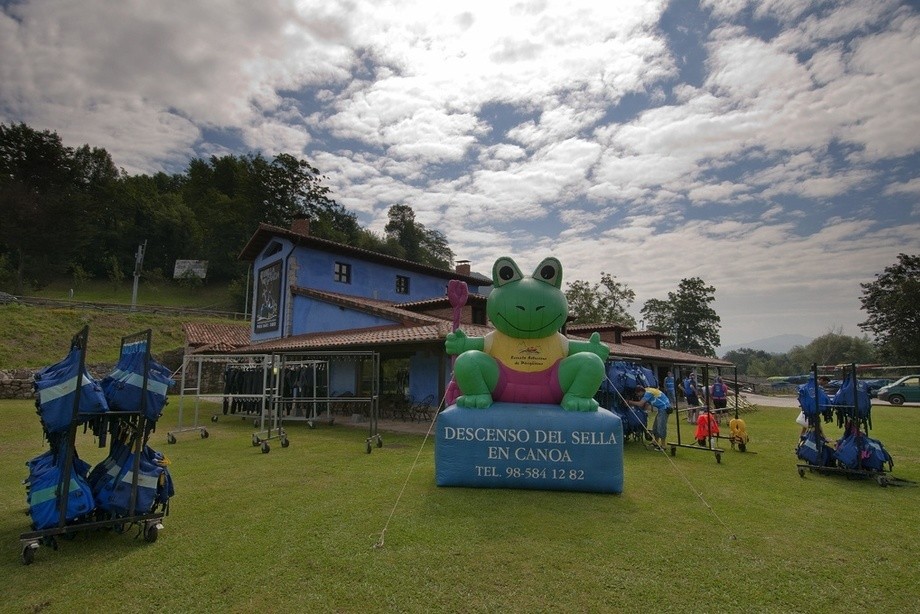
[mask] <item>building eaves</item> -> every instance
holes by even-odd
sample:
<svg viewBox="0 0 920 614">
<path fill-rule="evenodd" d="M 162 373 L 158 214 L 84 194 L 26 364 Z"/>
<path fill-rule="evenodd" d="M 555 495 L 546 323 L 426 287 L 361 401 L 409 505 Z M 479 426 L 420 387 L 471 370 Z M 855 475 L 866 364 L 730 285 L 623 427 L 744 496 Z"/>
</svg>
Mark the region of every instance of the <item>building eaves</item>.
<svg viewBox="0 0 920 614">
<path fill-rule="evenodd" d="M 236 352 L 249 353 L 284 352 L 369 348 L 375 348 L 430 343 L 442 343 L 452 328 L 451 322 L 437 319 L 433 323 L 408 327 L 398 326 L 390 326 L 360 329 L 343 330 L 332 333 L 314 333 L 294 336 L 267 341 L 243 348 L 238 348 Z M 464 331 L 474 336 L 484 336 L 490 329 L 480 326 L 465 327 Z"/>
<path fill-rule="evenodd" d="M 340 306 L 362 311 L 371 314 L 393 320 L 394 319 L 404 324 L 428 324 L 443 321 L 443 319 L 413 312 L 395 306 L 391 302 L 318 290 L 296 286 L 291 286 L 292 294 L 308 297 Z"/>
<path fill-rule="evenodd" d="M 450 303 L 449 298 L 445 296 L 411 302 L 399 303 L 394 304 L 393 306 L 402 309 L 413 310 L 422 310 L 449 307 L 453 307 Z M 470 293 L 466 304 L 480 304 L 485 305 L 487 300 L 486 296 L 474 293 Z"/>
<path fill-rule="evenodd" d="M 630 343 L 615 344 L 606 343 L 611 349 L 610 358 L 615 359 L 619 358 L 635 360 L 658 361 L 676 364 L 682 364 L 703 365 L 725 367 L 732 367 L 735 363 L 716 358 L 698 355 L 666 349 L 657 349 Z"/>
<path fill-rule="evenodd" d="M 566 331 L 577 334 L 589 334 L 593 332 L 614 331 L 618 330 L 624 332 L 633 330 L 630 326 L 617 323 L 592 323 L 580 324 L 570 323 L 566 325 Z"/>
<path fill-rule="evenodd" d="M 244 261 L 254 261 L 258 255 L 273 238 L 278 237 L 286 239 L 299 246 L 309 247 L 332 253 L 350 256 L 403 269 L 446 279 L 458 279 L 477 286 L 492 285 L 491 280 L 479 276 L 459 274 L 452 270 L 442 269 L 360 248 L 309 235 L 300 234 L 291 230 L 268 224 L 260 223 L 257 229 L 239 254 L 238 259 Z"/>
</svg>

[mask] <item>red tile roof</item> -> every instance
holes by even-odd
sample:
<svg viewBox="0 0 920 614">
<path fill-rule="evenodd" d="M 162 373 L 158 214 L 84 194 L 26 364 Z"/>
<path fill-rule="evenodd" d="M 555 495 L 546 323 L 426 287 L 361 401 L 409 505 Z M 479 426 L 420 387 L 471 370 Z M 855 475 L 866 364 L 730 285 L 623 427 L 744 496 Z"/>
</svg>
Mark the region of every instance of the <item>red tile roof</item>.
<svg viewBox="0 0 920 614">
<path fill-rule="evenodd" d="M 228 352 L 240 347 L 247 346 L 250 342 L 250 323 L 230 323 L 224 324 L 191 322 L 183 324 L 183 329 L 186 335 L 186 344 L 193 353 L 210 352 L 220 353 Z"/>
<path fill-rule="evenodd" d="M 259 353 L 336 350 L 377 349 L 399 346 L 426 344 L 443 348 L 443 342 L 453 326 L 450 320 L 408 310 L 405 305 L 413 307 L 425 303 L 435 303 L 441 299 L 401 304 L 292 286 L 293 293 L 370 313 L 400 322 L 392 325 L 297 335 L 250 344 L 250 328 L 248 324 L 210 324 L 188 323 L 184 325 L 189 347 L 194 353 Z M 734 363 L 711 357 L 703 357 L 667 349 L 657 349 L 629 343 L 605 343 L 611 350 L 610 358 L 648 362 L 662 362 L 679 364 L 730 366 Z M 567 327 L 570 338 L 585 340 L 590 332 L 627 327 L 617 324 L 587 324 Z M 465 324 L 461 327 L 468 336 L 481 337 L 495 329 L 490 326 Z"/>
</svg>

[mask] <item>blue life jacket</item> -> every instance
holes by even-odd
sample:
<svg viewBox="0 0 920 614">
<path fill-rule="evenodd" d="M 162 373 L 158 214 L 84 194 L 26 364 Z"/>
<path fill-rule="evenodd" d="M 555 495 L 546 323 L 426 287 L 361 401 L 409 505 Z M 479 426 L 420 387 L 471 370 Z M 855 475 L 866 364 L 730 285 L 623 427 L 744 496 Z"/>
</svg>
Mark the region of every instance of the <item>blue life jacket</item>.
<svg viewBox="0 0 920 614">
<path fill-rule="evenodd" d="M 58 490 L 63 477 L 62 467 L 66 449 L 61 447 L 56 455 L 49 450 L 26 463 L 31 473 L 25 481 L 27 489 L 27 501 L 32 522 L 36 530 L 41 530 L 59 526 L 60 520 Z M 65 524 L 90 514 L 95 508 L 94 497 L 86 479 L 89 465 L 74 455 L 69 484 L 64 486 L 67 490 L 66 497 Z"/>
<path fill-rule="evenodd" d="M 49 434 L 65 432 L 74 420 L 74 409 L 76 397 L 79 390 L 78 411 L 77 423 L 85 422 L 88 418 L 87 414 L 98 414 L 108 411 L 108 406 L 100 386 L 84 368 L 80 373 L 81 350 L 75 346 L 62 361 L 39 370 L 34 375 L 34 388 L 37 394 L 37 408 L 45 432 Z"/>
</svg>

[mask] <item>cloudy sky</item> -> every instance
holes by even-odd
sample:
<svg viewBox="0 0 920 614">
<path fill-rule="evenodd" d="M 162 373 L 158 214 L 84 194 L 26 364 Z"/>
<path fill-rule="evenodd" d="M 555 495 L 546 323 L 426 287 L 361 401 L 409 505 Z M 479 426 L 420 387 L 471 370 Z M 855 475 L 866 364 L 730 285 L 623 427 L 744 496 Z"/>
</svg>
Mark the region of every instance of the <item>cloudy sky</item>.
<svg viewBox="0 0 920 614">
<path fill-rule="evenodd" d="M 190 159 L 213 155 L 288 152 L 308 160 L 328 176 L 335 198 L 371 229 L 382 231 L 390 205 L 408 203 L 425 226 L 444 232 L 456 256 L 486 274 L 497 257 L 510 254 L 527 272 L 548 254 L 561 259 L 567 280 L 598 281 L 605 271 L 635 291 L 634 316 L 649 298 L 663 299 L 685 278 L 697 276 L 714 287 L 723 347 L 790 332 L 815 337 L 834 330 L 861 336 L 860 286 L 897 261 L 897 253 L 920 254 L 920 13 L 916 4 L 896 1 L 711 0 L 666 2 L 650 0 L 540 0 L 517 2 L 202 0 L 0 0 L 0 121 L 56 131 L 68 146 L 103 146 L 129 174 L 184 171 Z"/>
</svg>

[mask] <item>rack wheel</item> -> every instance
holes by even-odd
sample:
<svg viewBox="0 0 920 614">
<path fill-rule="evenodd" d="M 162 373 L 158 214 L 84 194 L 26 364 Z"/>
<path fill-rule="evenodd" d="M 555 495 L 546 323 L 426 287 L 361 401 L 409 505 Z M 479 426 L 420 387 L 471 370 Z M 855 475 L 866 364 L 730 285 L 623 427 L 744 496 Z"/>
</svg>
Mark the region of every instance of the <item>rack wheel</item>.
<svg viewBox="0 0 920 614">
<path fill-rule="evenodd" d="M 370 441 L 367 441 L 366 444 L 366 453 L 369 454 L 371 453 L 372 449 L 372 447 Z"/>
<path fill-rule="evenodd" d="M 738 446 L 739 451 L 742 452 L 746 452 L 746 444 L 744 443 L 739 443 Z"/>
<path fill-rule="evenodd" d="M 382 438 L 378 436 L 377 439 L 377 448 L 382 448 L 383 444 Z"/>
<path fill-rule="evenodd" d="M 676 446 L 671 446 L 670 449 L 670 455 L 673 457 L 677 456 L 676 455 Z"/>
<path fill-rule="evenodd" d="M 290 444 L 289 438 L 288 440 L 287 437 L 283 437 L 279 440 L 282 448 L 287 448 Z"/>
<path fill-rule="evenodd" d="M 35 552 L 38 548 L 40 544 L 33 542 L 24 546 L 21 552 L 21 562 L 25 565 L 31 565 L 34 561 Z"/>
<path fill-rule="evenodd" d="M 210 436 L 207 430 L 202 428 L 200 431 L 200 438 L 202 439 L 206 439 Z"/>
<path fill-rule="evenodd" d="M 308 421 L 307 424 L 310 429 L 315 429 L 316 427 L 314 422 L 312 421 Z"/>
<path fill-rule="evenodd" d="M 253 428 L 259 428 L 259 421 L 260 420 L 257 419 L 253 420 Z"/>
<path fill-rule="evenodd" d="M 254 447 L 259 446 L 261 442 L 262 443 L 260 439 L 257 435 L 253 434 L 252 437 L 252 446 Z"/>
<path fill-rule="evenodd" d="M 149 543 L 153 543 L 157 541 L 160 525 L 157 523 L 147 525 L 144 530 L 144 540 Z"/>
<path fill-rule="evenodd" d="M 887 487 L 889 485 L 889 481 L 887 477 L 888 476 L 882 475 L 877 475 L 876 480 L 879 486 L 883 487 Z"/>
<path fill-rule="evenodd" d="M 214 414 L 216 415 L 212 415 L 211 420 L 214 423 L 218 422 L 218 415 Z"/>
<path fill-rule="evenodd" d="M 267 441 L 263 441 L 261 445 L 261 453 L 266 454 L 270 452 L 270 447 Z"/>
<path fill-rule="evenodd" d="M 717 453 L 715 454 L 715 458 L 718 464 L 722 463 L 721 462 L 721 454 Z"/>
<path fill-rule="evenodd" d="M 171 433 L 167 433 L 167 443 L 170 444 L 175 444 L 177 440 L 176 441 L 176 437 Z"/>
<path fill-rule="evenodd" d="M 802 479 L 803 478 L 805 477 L 805 471 L 803 468 L 799 468 L 798 471 L 798 473 Z"/>
</svg>

